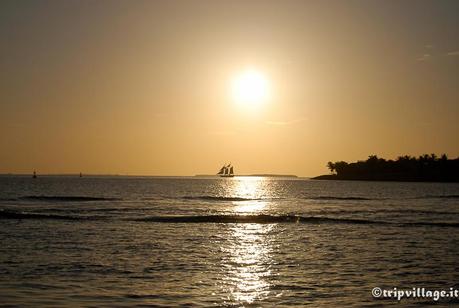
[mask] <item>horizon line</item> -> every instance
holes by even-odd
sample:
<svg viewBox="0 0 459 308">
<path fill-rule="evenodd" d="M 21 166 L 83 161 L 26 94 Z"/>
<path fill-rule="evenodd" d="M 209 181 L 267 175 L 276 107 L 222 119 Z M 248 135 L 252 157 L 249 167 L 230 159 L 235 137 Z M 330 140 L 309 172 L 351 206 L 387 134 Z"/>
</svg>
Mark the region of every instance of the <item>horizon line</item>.
<svg viewBox="0 0 459 308">
<path fill-rule="evenodd" d="M 82 177 L 88 177 L 92 176 L 97 177 L 143 177 L 220 177 L 216 174 L 205 174 L 183 175 L 158 175 L 136 174 L 120 174 L 113 173 L 115 174 L 82 173 Z M 315 176 L 305 176 L 292 174 L 264 173 L 254 173 L 252 174 L 238 174 L 234 176 L 237 177 L 284 177 L 307 178 L 311 178 Z M 76 173 L 37 173 L 37 177 L 52 176 L 72 176 L 79 177 L 80 172 Z M 0 176 L 33 176 L 33 172 L 31 173 L 12 173 L 0 173 Z"/>
</svg>

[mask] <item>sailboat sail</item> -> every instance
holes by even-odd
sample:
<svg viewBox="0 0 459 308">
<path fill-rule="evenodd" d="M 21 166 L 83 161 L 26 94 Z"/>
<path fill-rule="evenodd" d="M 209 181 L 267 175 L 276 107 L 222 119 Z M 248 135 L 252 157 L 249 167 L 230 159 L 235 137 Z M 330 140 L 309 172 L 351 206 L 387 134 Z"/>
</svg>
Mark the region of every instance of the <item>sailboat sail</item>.
<svg viewBox="0 0 459 308">
<path fill-rule="evenodd" d="M 226 165 L 223 165 L 217 174 L 218 175 L 220 175 L 222 177 L 234 177 L 234 173 L 233 166 L 230 164 Z"/>
</svg>

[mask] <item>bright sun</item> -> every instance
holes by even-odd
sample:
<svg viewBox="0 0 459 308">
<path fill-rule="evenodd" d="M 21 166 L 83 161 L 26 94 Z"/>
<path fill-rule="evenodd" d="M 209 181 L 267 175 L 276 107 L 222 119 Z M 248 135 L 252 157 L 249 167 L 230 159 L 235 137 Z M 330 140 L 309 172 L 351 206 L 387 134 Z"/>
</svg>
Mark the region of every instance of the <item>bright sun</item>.
<svg viewBox="0 0 459 308">
<path fill-rule="evenodd" d="M 248 106 L 257 106 L 264 102 L 268 99 L 269 93 L 269 86 L 267 81 L 263 74 L 258 71 L 253 69 L 250 69 L 243 72 L 234 79 L 232 85 L 232 94 L 234 101 L 240 104 Z"/>
</svg>

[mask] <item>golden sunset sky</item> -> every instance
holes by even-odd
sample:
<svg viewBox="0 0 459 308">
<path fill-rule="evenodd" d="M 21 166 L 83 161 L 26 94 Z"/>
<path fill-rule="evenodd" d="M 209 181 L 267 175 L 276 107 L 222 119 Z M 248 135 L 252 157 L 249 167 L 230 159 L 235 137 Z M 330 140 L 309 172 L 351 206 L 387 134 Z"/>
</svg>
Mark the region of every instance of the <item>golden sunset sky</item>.
<svg viewBox="0 0 459 308">
<path fill-rule="evenodd" d="M 57 173 L 174 175 L 215 174 L 223 163 L 232 162 L 238 174 L 276 173 L 312 176 L 327 173 L 327 161 L 365 159 L 370 153 L 391 159 L 403 154 L 446 153 L 453 158 L 459 155 L 459 1 L 142 1 L 3 1 L 0 6 L 0 173 Z M 249 70 L 259 75 L 264 86 L 262 95 L 249 102 L 240 101 L 235 85 Z M 254 84 L 242 82 L 242 87 L 249 87 L 250 96 Z"/>
</svg>

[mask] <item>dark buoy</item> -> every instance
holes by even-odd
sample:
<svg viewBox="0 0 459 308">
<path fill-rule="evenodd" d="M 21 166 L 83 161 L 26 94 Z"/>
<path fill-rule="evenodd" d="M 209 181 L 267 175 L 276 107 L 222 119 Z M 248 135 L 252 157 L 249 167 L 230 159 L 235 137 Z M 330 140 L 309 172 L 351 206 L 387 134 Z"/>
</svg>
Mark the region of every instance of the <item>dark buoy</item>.
<svg viewBox="0 0 459 308">
<path fill-rule="evenodd" d="M 82 177 L 82 173 L 80 171 L 79 175 L 80 179 Z"/>
<path fill-rule="evenodd" d="M 36 171 L 33 171 L 33 178 L 36 179 L 37 177 Z"/>
</svg>

